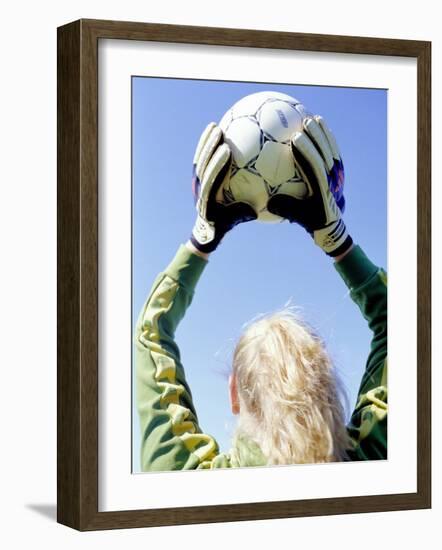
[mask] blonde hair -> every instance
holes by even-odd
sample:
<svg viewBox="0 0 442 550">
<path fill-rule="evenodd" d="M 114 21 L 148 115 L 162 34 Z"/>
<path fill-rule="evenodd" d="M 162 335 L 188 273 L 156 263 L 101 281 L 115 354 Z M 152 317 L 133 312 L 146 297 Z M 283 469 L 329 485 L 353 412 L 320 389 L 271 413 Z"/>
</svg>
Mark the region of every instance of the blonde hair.
<svg viewBox="0 0 442 550">
<path fill-rule="evenodd" d="M 349 442 L 345 426 L 344 409 L 341 399 L 346 403 L 346 397 L 334 367 L 322 341 L 290 308 L 253 321 L 241 336 L 234 352 L 232 373 L 236 378 L 240 410 L 236 436 L 245 434 L 259 445 L 269 464 L 286 464 L 343 461 Z"/>
</svg>

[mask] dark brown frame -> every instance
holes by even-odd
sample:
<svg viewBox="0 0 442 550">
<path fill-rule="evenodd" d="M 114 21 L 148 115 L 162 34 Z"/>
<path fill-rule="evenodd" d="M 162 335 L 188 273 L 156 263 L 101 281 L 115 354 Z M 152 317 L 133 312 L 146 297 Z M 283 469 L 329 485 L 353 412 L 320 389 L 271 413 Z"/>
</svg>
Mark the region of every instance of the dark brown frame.
<svg viewBox="0 0 442 550">
<path fill-rule="evenodd" d="M 58 522 L 80 530 L 90 530 L 278 518 L 427 508 L 431 507 L 431 375 L 430 364 L 431 328 L 431 281 L 430 277 L 431 199 L 431 42 L 248 30 L 93 20 L 80 20 L 58 28 L 58 373 L 58 508 Z M 418 319 L 417 436 L 418 460 L 416 493 L 290 501 L 107 512 L 98 512 L 98 179 L 98 124 L 98 40 L 117 39 L 312 51 L 413 57 L 417 59 L 418 83 L 418 193 L 417 198 L 418 220 Z"/>
</svg>

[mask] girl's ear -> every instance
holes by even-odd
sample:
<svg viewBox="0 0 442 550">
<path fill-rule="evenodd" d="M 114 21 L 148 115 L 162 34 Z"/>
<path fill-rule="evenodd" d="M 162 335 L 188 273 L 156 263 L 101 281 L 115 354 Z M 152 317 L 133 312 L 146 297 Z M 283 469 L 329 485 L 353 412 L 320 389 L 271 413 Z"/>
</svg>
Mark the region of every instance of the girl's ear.
<svg viewBox="0 0 442 550">
<path fill-rule="evenodd" d="M 232 414 L 236 415 L 240 413 L 240 408 L 237 387 L 237 382 L 235 374 L 230 374 L 229 379 L 229 389 L 231 408 Z"/>
</svg>

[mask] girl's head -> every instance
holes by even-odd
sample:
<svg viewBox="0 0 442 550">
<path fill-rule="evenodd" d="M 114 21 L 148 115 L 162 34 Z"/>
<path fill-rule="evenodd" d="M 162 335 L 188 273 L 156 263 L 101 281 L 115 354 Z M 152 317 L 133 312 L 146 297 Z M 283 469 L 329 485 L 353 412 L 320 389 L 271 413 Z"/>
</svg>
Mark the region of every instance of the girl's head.
<svg viewBox="0 0 442 550">
<path fill-rule="evenodd" d="M 244 433 L 258 443 L 269 464 L 289 464 L 339 461 L 343 459 L 348 445 L 348 438 L 345 426 L 344 411 L 341 401 L 344 395 L 332 363 L 320 338 L 289 309 L 262 318 L 250 324 L 240 338 L 234 353 L 232 373 L 229 380 L 232 411 L 239 416 L 237 433 Z"/>
</svg>

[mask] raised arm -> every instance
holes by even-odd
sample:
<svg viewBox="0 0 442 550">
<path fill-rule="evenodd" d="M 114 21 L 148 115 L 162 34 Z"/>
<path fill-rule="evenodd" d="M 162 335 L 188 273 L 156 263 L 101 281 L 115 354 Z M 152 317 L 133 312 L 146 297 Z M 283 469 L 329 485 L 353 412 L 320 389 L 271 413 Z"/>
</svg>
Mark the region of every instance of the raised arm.
<svg viewBox="0 0 442 550">
<path fill-rule="evenodd" d="M 367 321 L 372 334 L 370 350 L 358 393 L 357 403 L 348 425 L 348 430 L 353 443 L 353 448 L 349 450 L 349 456 L 353 460 L 387 459 L 387 424 L 388 402 L 387 379 L 387 276 L 384 270 L 378 267 L 371 262 L 359 246 L 355 246 L 339 261 L 335 262 L 335 266 L 350 291 L 350 295 Z"/>
<path fill-rule="evenodd" d="M 179 348 L 175 340 L 175 332 L 192 300 L 195 286 L 206 265 L 206 260 L 192 253 L 185 246 L 181 246 L 172 262 L 157 278 L 140 314 L 135 333 L 135 359 L 137 383 L 137 403 L 141 427 L 141 466 L 143 471 L 187 469 L 196 469 L 201 462 L 213 459 L 218 452 L 218 446 L 213 438 L 203 433 L 199 425 L 191 394 L 180 358 Z"/>
<path fill-rule="evenodd" d="M 215 203 L 214 198 L 219 187 L 227 176 L 230 165 L 230 151 L 223 141 L 222 133 L 216 125 L 210 124 L 202 135 L 195 154 L 193 188 L 198 215 L 192 234 L 191 241 L 180 247 L 175 257 L 169 265 L 157 278 L 139 316 L 135 333 L 136 396 L 141 428 L 141 466 L 143 471 L 156 471 L 222 467 L 232 466 L 231 458 L 220 453 L 215 439 L 201 431 L 175 338 L 175 331 L 191 303 L 196 285 L 207 263 L 209 253 L 215 250 L 226 232 L 239 223 L 255 219 L 256 215 L 249 205 L 242 203 L 226 207 Z"/>
</svg>

